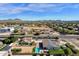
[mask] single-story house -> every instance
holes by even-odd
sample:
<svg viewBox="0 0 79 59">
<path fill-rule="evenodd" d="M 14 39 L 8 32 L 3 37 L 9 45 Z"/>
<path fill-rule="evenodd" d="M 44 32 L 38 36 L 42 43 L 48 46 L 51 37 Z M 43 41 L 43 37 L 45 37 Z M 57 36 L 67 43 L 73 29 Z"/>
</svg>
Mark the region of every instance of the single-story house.
<svg viewBox="0 0 79 59">
<path fill-rule="evenodd" d="M 11 32 L 15 31 L 14 30 L 14 27 L 3 27 L 5 28 L 0 28 L 0 33 Z"/>
<path fill-rule="evenodd" d="M 43 47 L 43 48 L 52 49 L 58 49 L 59 48 L 58 45 L 59 47 L 58 42 L 54 41 L 56 40 L 52 41 L 48 39 L 44 39 L 43 41 L 42 39 Z"/>
</svg>

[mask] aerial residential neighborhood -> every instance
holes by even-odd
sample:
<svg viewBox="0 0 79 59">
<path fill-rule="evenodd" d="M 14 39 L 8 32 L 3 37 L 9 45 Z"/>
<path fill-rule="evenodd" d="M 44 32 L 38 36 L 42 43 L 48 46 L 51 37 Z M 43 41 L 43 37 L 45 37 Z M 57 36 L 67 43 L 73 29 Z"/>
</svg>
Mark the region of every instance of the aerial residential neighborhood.
<svg viewBox="0 0 79 59">
<path fill-rule="evenodd" d="M 12 4 L 14 3 L 7 4 L 3 3 L 5 4 L 0 4 L 0 56 L 79 56 L 79 4 L 68 4 L 62 3 L 64 4 L 60 3 L 59 4 L 57 3 L 50 3 L 46 4 L 44 3 L 40 4 L 39 2 L 38 4 L 32 3 L 34 4 L 28 3 L 16 3 Z"/>
<path fill-rule="evenodd" d="M 74 35 L 75 34 L 69 34 L 67 33 L 63 34 L 56 30 L 53 29 L 56 28 L 51 25 L 56 25 L 51 23 L 55 21 L 53 21 L 50 23 L 45 24 L 47 23 L 45 22 L 38 22 L 37 25 L 35 21 L 32 23 L 26 23 L 25 21 L 19 20 L 17 21 L 22 21 L 22 23 L 20 23 L 18 22 L 11 25 L 11 22 L 7 23 L 12 26 L 9 26 L 4 24 L 3 23 L 4 27 L 0 27 L 0 55 L 3 56 L 18 56 L 23 55 L 38 56 L 73 56 L 77 55 L 75 56 L 79 55 L 79 44 L 78 46 L 79 41 L 78 38 L 79 40 L 79 36 L 78 34 Z M 7 22 L 2 22 L 5 23 Z M 8 21 L 7 19 L 6 21 Z M 48 22 L 50 22 L 49 20 Z M 66 24 L 68 24 L 67 22 Z M 75 24 L 74 22 L 73 24 Z M 59 25 L 61 25 L 60 23 Z"/>
</svg>

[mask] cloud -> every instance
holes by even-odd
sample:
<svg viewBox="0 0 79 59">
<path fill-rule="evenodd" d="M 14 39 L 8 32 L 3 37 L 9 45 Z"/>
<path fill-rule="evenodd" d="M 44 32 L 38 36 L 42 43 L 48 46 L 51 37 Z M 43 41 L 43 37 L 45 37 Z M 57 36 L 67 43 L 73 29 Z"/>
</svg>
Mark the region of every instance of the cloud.
<svg viewBox="0 0 79 59">
<path fill-rule="evenodd" d="M 54 4 L 29 4 L 27 7 L 26 4 L 22 5 L 24 6 L 15 7 L 15 8 L 8 11 L 12 11 L 10 12 L 14 13 L 26 11 L 30 11 L 37 12 L 45 12 L 46 10 L 55 6 Z"/>
<path fill-rule="evenodd" d="M 41 3 L 37 4 L 27 4 L 29 5 L 24 4 L 23 6 L 19 7 L 17 7 L 11 10 L 11 12 L 17 12 L 15 13 L 20 12 L 26 11 L 37 12 L 48 12 L 52 11 L 50 12 L 54 11 L 54 12 L 61 9 L 59 6 L 61 6 L 61 4 L 44 4 L 46 3 L 40 4 Z"/>
<path fill-rule="evenodd" d="M 22 13 L 20 12 L 26 11 L 39 12 L 43 12 L 50 11 L 47 9 L 51 9 L 57 6 L 54 4 L 31 4 L 25 5 L 27 4 L 21 4 L 18 6 L 17 6 L 14 4 L 6 4 L 8 5 L 3 4 L 3 6 L 1 3 L 1 10 L 0 10 L 2 14 L 2 12 L 5 13 L 11 14 L 12 13 L 13 14 L 18 13 Z M 5 12 L 3 12 L 3 11 L 4 11 Z"/>
<path fill-rule="evenodd" d="M 1 3 L 0 6 L 0 14 L 16 14 L 21 13 L 25 11 L 29 12 L 27 11 L 33 12 L 37 12 L 41 13 L 46 12 L 60 12 L 65 9 L 68 8 L 79 8 L 79 4 L 64 4 L 60 3 L 62 4 L 58 4 L 52 3 L 54 4 L 50 3 L 40 3 L 36 4 L 38 3 L 35 3 L 31 4 L 33 3 L 27 4 L 25 3 L 21 4 L 18 3 L 18 4 L 13 3 L 15 4 L 7 3 L 9 4 L 5 3 L 7 4 L 3 3 L 5 4 Z"/>
<path fill-rule="evenodd" d="M 27 8 L 31 9 L 30 10 L 30 11 L 39 12 L 44 12 L 51 8 L 57 7 L 56 6 L 55 4 L 29 4 Z"/>
</svg>

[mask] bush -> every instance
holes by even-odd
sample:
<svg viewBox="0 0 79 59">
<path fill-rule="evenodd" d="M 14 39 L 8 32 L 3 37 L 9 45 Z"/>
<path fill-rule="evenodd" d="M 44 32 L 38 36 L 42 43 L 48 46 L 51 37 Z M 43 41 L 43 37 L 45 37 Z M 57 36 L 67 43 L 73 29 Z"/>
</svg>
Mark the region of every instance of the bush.
<svg viewBox="0 0 79 59">
<path fill-rule="evenodd" d="M 33 45 L 37 45 L 36 44 L 34 41 L 30 43 Z"/>
<path fill-rule="evenodd" d="M 41 34 L 37 32 L 33 35 L 39 35 Z"/>
<path fill-rule="evenodd" d="M 37 54 L 35 53 L 32 54 L 33 56 L 37 56 Z"/>
<path fill-rule="evenodd" d="M 28 43 L 26 42 L 19 42 L 20 45 L 28 45 Z"/>
<path fill-rule="evenodd" d="M 71 49 L 70 48 L 61 46 L 61 47 L 63 50 L 66 56 L 67 55 L 73 55 L 73 53 Z"/>
<path fill-rule="evenodd" d="M 58 37 L 54 37 L 54 39 L 60 39 Z"/>
<path fill-rule="evenodd" d="M 17 37 L 12 37 L 10 38 L 11 42 L 15 42 L 17 39 Z"/>
<path fill-rule="evenodd" d="M 16 29 L 15 28 L 14 33 L 18 33 L 18 30 Z"/>
<path fill-rule="evenodd" d="M 40 56 L 43 56 L 45 54 L 41 53 Z"/>
<path fill-rule="evenodd" d="M 9 44 L 12 43 L 10 39 L 7 39 L 3 40 L 4 45 L 5 44 Z"/>
<path fill-rule="evenodd" d="M 17 53 L 21 51 L 21 48 L 15 48 L 11 50 L 13 53 Z"/>
<path fill-rule="evenodd" d="M 35 46 L 32 51 L 34 54 L 35 50 Z"/>
<path fill-rule="evenodd" d="M 33 43 L 29 43 L 30 47 L 32 44 Z"/>
<path fill-rule="evenodd" d="M 3 41 L 4 44 L 9 44 L 14 42 L 18 39 L 14 37 L 9 37 L 4 40 Z"/>
<path fill-rule="evenodd" d="M 67 48 L 65 49 L 64 50 L 65 54 L 68 55 L 72 55 L 74 53 L 70 50 L 72 49 Z"/>
</svg>

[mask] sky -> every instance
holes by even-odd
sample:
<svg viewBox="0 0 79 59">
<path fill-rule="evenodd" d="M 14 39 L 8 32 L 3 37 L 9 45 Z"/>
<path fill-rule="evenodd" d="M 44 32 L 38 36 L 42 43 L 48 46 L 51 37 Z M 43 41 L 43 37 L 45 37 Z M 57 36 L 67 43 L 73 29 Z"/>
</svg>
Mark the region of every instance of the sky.
<svg viewBox="0 0 79 59">
<path fill-rule="evenodd" d="M 13 19 L 18 18 L 24 20 L 66 20 L 64 21 L 68 20 L 66 21 L 71 20 L 79 20 L 79 4 L 77 3 L 0 3 L 0 20 Z"/>
</svg>

